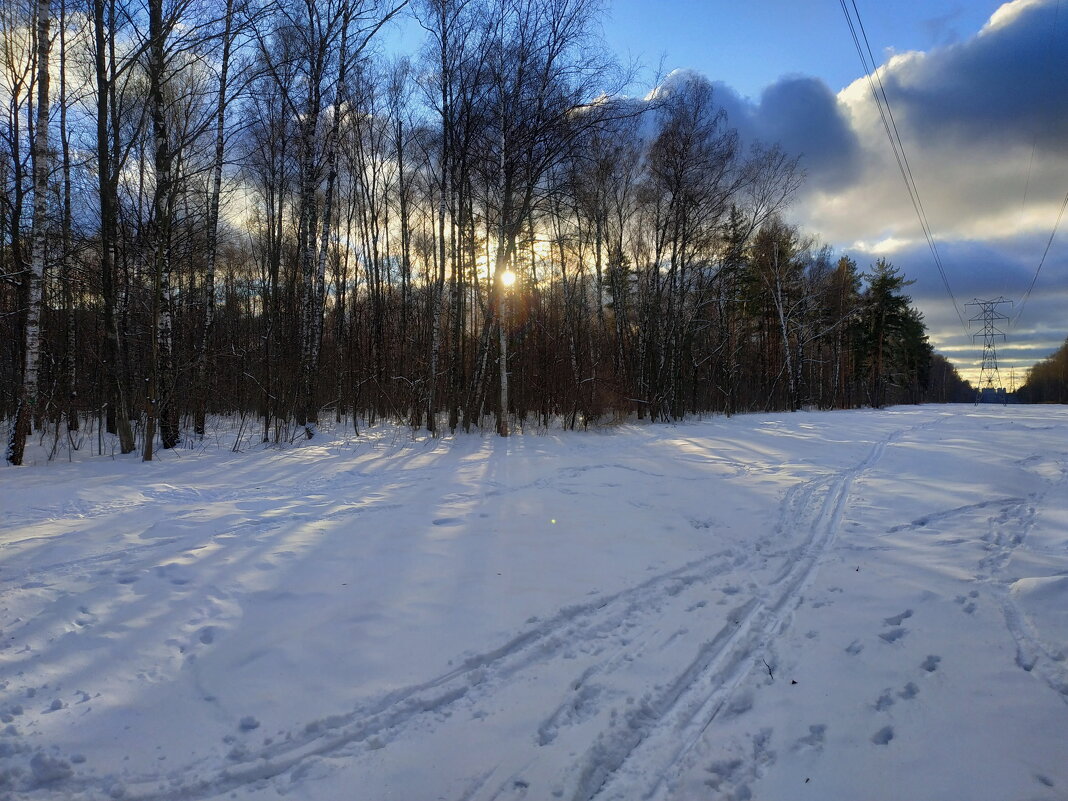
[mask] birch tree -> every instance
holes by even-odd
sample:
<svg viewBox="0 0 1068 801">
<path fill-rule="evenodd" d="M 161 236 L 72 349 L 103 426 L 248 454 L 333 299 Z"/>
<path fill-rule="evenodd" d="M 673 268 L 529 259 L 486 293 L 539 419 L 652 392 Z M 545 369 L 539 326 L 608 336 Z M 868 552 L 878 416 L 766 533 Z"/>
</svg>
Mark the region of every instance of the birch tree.
<svg viewBox="0 0 1068 801">
<path fill-rule="evenodd" d="M 22 465 L 26 441 L 38 400 L 38 377 L 41 343 L 41 312 L 46 253 L 47 195 L 51 163 L 49 146 L 51 13 L 50 0 L 37 0 L 35 10 L 36 47 L 37 53 L 37 100 L 35 130 L 33 146 L 33 214 L 30 262 L 27 278 L 28 284 L 26 321 L 24 326 L 23 365 L 20 391 L 7 452 L 7 459 L 11 465 Z"/>
</svg>

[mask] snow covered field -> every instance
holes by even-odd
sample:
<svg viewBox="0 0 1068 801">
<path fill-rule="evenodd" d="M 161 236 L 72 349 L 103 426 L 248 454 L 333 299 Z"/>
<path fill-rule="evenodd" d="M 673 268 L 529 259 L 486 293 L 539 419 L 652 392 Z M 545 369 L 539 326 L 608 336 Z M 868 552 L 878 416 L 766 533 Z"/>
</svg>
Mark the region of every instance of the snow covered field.
<svg viewBox="0 0 1068 801">
<path fill-rule="evenodd" d="M 358 438 L 335 431 L 302 445 L 232 454 L 224 447 L 166 453 L 155 463 L 105 457 L 0 470 L 0 799 L 314 799 L 318 800 L 675 799 L 1015 801 L 1068 798 L 1068 407 L 934 406 L 872 411 L 762 415 L 584 433 L 547 432 L 416 441 L 404 430 L 378 430 Z"/>
</svg>

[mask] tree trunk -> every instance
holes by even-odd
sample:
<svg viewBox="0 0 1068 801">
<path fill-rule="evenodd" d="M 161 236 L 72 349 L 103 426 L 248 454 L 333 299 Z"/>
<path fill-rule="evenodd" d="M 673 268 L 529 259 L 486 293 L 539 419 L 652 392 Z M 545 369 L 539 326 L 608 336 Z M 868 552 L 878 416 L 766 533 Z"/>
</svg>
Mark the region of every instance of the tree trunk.
<svg viewBox="0 0 1068 801">
<path fill-rule="evenodd" d="M 111 144 L 109 140 L 109 122 L 113 92 L 114 68 L 109 74 L 108 63 L 109 32 L 112 26 L 107 13 L 107 0 L 93 0 L 94 36 L 95 49 L 94 60 L 97 95 L 96 134 L 100 212 L 100 264 L 104 335 L 103 361 L 108 390 L 107 417 L 112 424 L 109 428 L 117 432 L 122 454 L 133 452 L 135 445 L 127 404 L 126 382 L 124 378 L 122 342 L 118 334 L 116 278 L 117 212 L 118 204 L 117 181 L 112 160 Z"/>
<path fill-rule="evenodd" d="M 169 136 L 164 86 L 167 32 L 164 27 L 162 0 L 149 0 L 149 28 L 151 43 L 149 53 L 149 90 L 155 149 L 154 158 L 155 184 L 152 213 L 152 237 L 154 248 L 154 277 L 155 289 L 153 302 L 155 331 L 148 400 L 146 432 L 143 459 L 149 462 L 153 456 L 155 425 L 158 419 L 162 446 L 166 449 L 175 447 L 179 440 L 178 414 L 176 406 L 173 349 L 173 325 L 171 281 L 171 232 L 174 203 L 173 157 Z"/>
<path fill-rule="evenodd" d="M 214 161 L 212 167 L 212 185 L 208 203 L 206 260 L 203 289 L 204 303 L 202 328 L 196 363 L 194 384 L 196 396 L 194 415 L 194 432 L 200 439 L 204 436 L 211 364 L 211 339 L 214 323 L 215 299 L 215 278 L 218 243 L 218 225 L 225 143 L 225 110 L 227 98 L 229 65 L 232 42 L 233 0 L 226 1 L 219 84 L 217 98 L 215 125 Z"/>
<path fill-rule="evenodd" d="M 7 458 L 12 465 L 21 465 L 24 457 L 25 443 L 37 405 L 41 307 L 46 248 L 47 194 L 50 165 L 48 120 L 50 108 L 49 87 L 50 43 L 50 0 L 38 0 L 36 5 L 38 92 L 35 135 L 33 146 L 33 175 L 34 197 L 30 267 L 28 274 L 28 305 L 23 336 L 24 345 L 22 379 L 14 423 L 8 447 Z"/>
</svg>

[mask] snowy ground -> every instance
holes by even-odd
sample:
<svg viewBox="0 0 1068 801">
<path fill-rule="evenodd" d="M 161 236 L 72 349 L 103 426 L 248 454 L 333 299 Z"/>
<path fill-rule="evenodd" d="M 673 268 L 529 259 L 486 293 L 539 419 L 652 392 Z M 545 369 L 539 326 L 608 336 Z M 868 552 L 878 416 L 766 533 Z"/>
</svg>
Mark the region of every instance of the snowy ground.
<svg viewBox="0 0 1068 801">
<path fill-rule="evenodd" d="M 685 799 L 1013 801 L 1068 798 L 1068 407 L 943 407 L 747 416 L 670 426 L 635 426 L 594 433 L 543 433 L 414 441 L 403 431 L 374 432 L 358 439 L 334 431 L 301 446 L 233 454 L 224 447 L 166 454 L 155 463 L 101 457 L 0 471 L 0 799 L 290 799 L 396 801 L 518 799 Z"/>
</svg>

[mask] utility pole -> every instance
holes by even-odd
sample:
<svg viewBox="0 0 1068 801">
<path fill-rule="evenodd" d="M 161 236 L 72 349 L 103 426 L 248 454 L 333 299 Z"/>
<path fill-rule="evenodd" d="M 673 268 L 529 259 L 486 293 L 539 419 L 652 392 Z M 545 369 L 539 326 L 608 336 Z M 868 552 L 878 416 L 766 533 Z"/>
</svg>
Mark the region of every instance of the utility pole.
<svg viewBox="0 0 1068 801">
<path fill-rule="evenodd" d="M 996 326 L 998 322 L 1009 319 L 1007 315 L 1000 313 L 997 307 L 1006 303 L 1012 305 L 1012 301 L 1001 297 L 991 300 L 981 301 L 977 299 L 964 305 L 977 307 L 977 314 L 969 321 L 982 323 L 982 330 L 972 335 L 974 340 L 979 337 L 983 337 L 983 357 L 976 395 L 975 404 L 980 403 L 986 391 L 1004 396 L 1004 402 L 1007 403 L 1007 395 L 1001 381 L 998 368 L 995 342 L 999 338 L 1004 342 L 1006 334 Z"/>
</svg>

